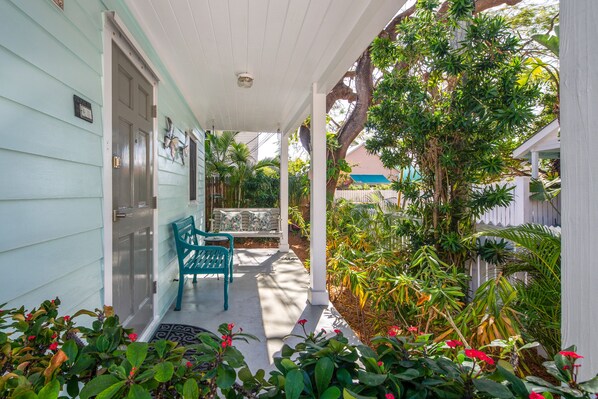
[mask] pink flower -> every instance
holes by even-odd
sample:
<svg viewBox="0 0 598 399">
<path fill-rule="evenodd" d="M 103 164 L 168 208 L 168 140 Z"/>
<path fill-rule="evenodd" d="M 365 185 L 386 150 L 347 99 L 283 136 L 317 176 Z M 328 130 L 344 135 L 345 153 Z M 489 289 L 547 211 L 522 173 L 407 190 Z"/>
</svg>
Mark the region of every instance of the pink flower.
<svg viewBox="0 0 598 399">
<path fill-rule="evenodd" d="M 298 321 L 298 324 L 302 326 L 303 326 L 307 323 L 307 319 L 302 319 Z"/>
<path fill-rule="evenodd" d="M 584 357 L 580 355 L 575 352 L 571 351 L 560 351 L 559 354 L 570 359 L 574 359 L 573 360 L 582 358 Z"/>
<path fill-rule="evenodd" d="M 529 399 L 545 399 L 544 396 L 538 393 L 532 391 L 529 396 Z"/>
<path fill-rule="evenodd" d="M 397 335 L 399 330 L 400 330 L 398 326 L 394 325 L 390 327 L 389 327 L 388 331 L 388 335 L 392 337 L 396 336 Z"/>
<path fill-rule="evenodd" d="M 408 332 L 413 332 L 417 333 L 418 332 L 418 328 L 415 326 L 412 326 L 408 327 Z"/>
<path fill-rule="evenodd" d="M 229 331 L 233 331 L 232 330 L 234 327 L 235 326 L 234 323 L 229 323 L 227 327 Z"/>
<path fill-rule="evenodd" d="M 338 335 L 342 333 L 342 331 L 338 329 L 335 329 L 334 332 Z"/>
<path fill-rule="evenodd" d="M 35 340 L 36 336 L 34 335 L 32 335 L 28 337 L 28 340 L 31 341 Z"/>
<path fill-rule="evenodd" d="M 64 318 L 64 321 L 68 323 L 70 321 L 71 317 L 67 315 L 66 315 L 62 318 Z"/>
<path fill-rule="evenodd" d="M 186 364 L 186 366 L 187 368 L 191 368 L 193 365 L 189 360 Z"/>
<path fill-rule="evenodd" d="M 137 334 L 133 333 L 129 334 L 128 333 L 128 338 L 133 342 L 135 342 L 137 340 L 138 336 Z"/>
<path fill-rule="evenodd" d="M 54 342 L 50 344 L 49 349 L 53 351 L 55 351 L 57 349 L 58 345 L 58 343 L 56 342 Z"/>
<path fill-rule="evenodd" d="M 448 340 L 450 341 L 446 341 L 446 345 L 450 347 L 451 348 L 455 348 L 460 347 L 465 345 L 460 341 L 456 340 Z"/>
<path fill-rule="evenodd" d="M 378 361 L 377 363 L 379 367 L 382 367 L 383 366 L 383 362 L 382 361 Z"/>
<path fill-rule="evenodd" d="M 385 396 L 386 399 L 395 399 L 394 395 L 391 393 L 387 393 Z"/>
<path fill-rule="evenodd" d="M 466 349 L 465 351 L 465 355 L 470 358 L 475 359 L 486 362 L 488 364 L 492 365 L 494 364 L 494 360 L 488 356 L 483 352 L 475 349 Z"/>
</svg>

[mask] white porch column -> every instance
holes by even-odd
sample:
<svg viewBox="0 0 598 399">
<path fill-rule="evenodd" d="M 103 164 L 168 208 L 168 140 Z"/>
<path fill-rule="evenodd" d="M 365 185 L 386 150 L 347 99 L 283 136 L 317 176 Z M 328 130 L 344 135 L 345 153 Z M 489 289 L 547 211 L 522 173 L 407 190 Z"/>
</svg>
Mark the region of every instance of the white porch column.
<svg viewBox="0 0 598 399">
<path fill-rule="evenodd" d="M 598 75 L 597 71 L 598 59 L 598 25 L 595 20 L 598 13 L 598 1 L 592 0 L 560 1 L 560 22 L 561 107 L 562 211 L 562 342 L 563 348 L 576 343 L 578 353 L 582 355 L 579 377 L 581 381 L 593 377 L 598 371 L 598 341 L 596 337 L 596 325 L 598 318 L 598 255 L 596 250 L 598 239 L 598 207 L 596 203 L 598 192 L 598 180 L 595 175 L 598 168 Z"/>
<path fill-rule="evenodd" d="M 311 232 L 310 247 L 310 286 L 308 294 L 308 299 L 312 305 L 328 305 L 329 297 L 326 288 L 326 169 L 326 94 L 318 92 L 317 84 L 315 82 L 312 87 L 311 137 L 311 178 L 310 225 Z"/>
<path fill-rule="evenodd" d="M 288 185 L 288 135 L 283 132 L 280 136 L 280 202 L 279 200 L 282 234 L 279 245 L 279 252 L 289 252 L 288 235 L 288 208 L 289 204 Z"/>
<path fill-rule="evenodd" d="M 532 151 L 531 154 L 531 162 L 532 170 L 531 177 L 535 179 L 538 179 L 539 173 L 539 153 L 536 151 Z"/>
</svg>

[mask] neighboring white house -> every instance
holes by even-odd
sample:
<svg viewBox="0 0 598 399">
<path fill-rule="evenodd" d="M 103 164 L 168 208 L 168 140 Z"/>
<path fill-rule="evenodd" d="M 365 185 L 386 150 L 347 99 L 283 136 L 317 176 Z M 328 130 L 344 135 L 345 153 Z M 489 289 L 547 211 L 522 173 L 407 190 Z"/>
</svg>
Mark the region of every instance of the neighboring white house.
<svg viewBox="0 0 598 399">
<path fill-rule="evenodd" d="M 518 176 L 508 180 L 504 180 L 496 184 L 513 187 L 514 199 L 508 207 L 496 207 L 482 215 L 478 220 L 478 224 L 502 227 L 515 226 L 527 223 L 535 223 L 550 226 L 561 226 L 561 200 L 560 195 L 549 203 L 545 201 L 537 201 L 530 198 L 530 179 L 539 177 L 539 165 L 541 159 L 560 159 L 559 121 L 555 120 L 543 128 L 512 152 L 514 158 L 529 160 L 531 164 L 531 178 L 527 176 Z"/>
</svg>

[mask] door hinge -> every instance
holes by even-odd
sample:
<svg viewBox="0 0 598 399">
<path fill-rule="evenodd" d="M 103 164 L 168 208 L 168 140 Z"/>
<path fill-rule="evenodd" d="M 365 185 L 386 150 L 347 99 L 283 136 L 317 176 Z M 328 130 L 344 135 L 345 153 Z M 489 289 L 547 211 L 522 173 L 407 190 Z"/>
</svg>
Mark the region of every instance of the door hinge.
<svg viewBox="0 0 598 399">
<path fill-rule="evenodd" d="M 112 165 L 114 169 L 119 169 L 121 166 L 121 159 L 119 156 L 115 155 L 113 155 L 112 161 Z"/>
<path fill-rule="evenodd" d="M 152 204 L 151 204 L 153 209 L 157 209 L 157 197 L 155 196 L 153 197 L 152 198 Z"/>
<path fill-rule="evenodd" d="M 157 294 L 157 281 L 153 281 L 153 293 L 156 294 Z"/>
<path fill-rule="evenodd" d="M 157 117 L 157 105 L 152 105 L 151 112 L 152 117 L 155 118 Z"/>
</svg>

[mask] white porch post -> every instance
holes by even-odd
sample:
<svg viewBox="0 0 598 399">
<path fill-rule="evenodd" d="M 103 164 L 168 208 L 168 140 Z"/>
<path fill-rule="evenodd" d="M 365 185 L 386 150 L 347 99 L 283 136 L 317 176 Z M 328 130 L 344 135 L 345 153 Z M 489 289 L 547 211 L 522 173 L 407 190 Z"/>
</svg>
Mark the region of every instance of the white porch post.
<svg viewBox="0 0 598 399">
<path fill-rule="evenodd" d="M 563 348 L 573 344 L 577 344 L 577 352 L 583 356 L 579 376 L 581 381 L 593 377 L 598 371 L 598 341 L 596 337 L 596 322 L 598 318 L 598 260 L 596 249 L 598 241 L 598 208 L 595 200 L 598 194 L 598 180 L 595 175 L 598 168 L 598 130 L 598 76 L 596 69 L 598 62 L 598 25 L 595 20 L 598 13 L 598 2 L 594 0 L 560 1 L 561 30 L 560 47 L 561 77 L 561 119 L 562 199 L 562 342 Z"/>
<path fill-rule="evenodd" d="M 308 294 L 308 299 L 312 305 L 328 305 L 329 297 L 326 288 L 326 94 L 318 92 L 317 84 L 315 82 L 312 87 L 311 137 L 311 176 L 310 227 L 311 231 L 310 250 L 310 286 Z"/>
<path fill-rule="evenodd" d="M 538 179 L 539 173 L 539 155 L 538 151 L 532 151 L 531 154 L 531 162 L 532 170 L 531 177 L 535 179 Z"/>
<path fill-rule="evenodd" d="M 282 234 L 279 245 L 279 252 L 289 252 L 288 235 L 288 208 L 289 204 L 288 185 L 288 135 L 283 132 L 280 136 L 280 202 L 279 200 L 280 208 L 280 213 Z"/>
</svg>

